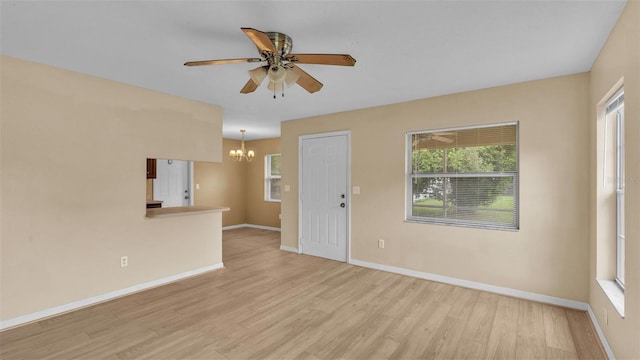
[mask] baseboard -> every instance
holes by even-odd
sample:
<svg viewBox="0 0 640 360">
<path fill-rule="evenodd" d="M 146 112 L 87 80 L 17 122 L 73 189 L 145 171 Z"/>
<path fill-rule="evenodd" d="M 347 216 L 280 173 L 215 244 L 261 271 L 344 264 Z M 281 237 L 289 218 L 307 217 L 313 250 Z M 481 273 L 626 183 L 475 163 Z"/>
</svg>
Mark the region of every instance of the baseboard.
<svg viewBox="0 0 640 360">
<path fill-rule="evenodd" d="M 353 265 L 400 274 L 433 281 L 484 291 L 544 303 L 570 308 L 587 311 L 590 306 L 586 303 L 539 294 L 487 284 L 444 276 L 391 266 L 374 263 L 353 259 L 348 262 Z"/>
<path fill-rule="evenodd" d="M 211 271 L 223 268 L 223 262 L 189 271 L 152 281 L 113 291 L 100 295 L 84 299 L 63 305 L 54 307 L 33 313 L 2 321 L 0 321 L 0 330 L 4 330 L 64 313 L 76 310 L 121 297 L 159 286 L 174 282 Z"/>
<path fill-rule="evenodd" d="M 606 338 L 592 309 L 589 304 L 587 312 L 598 336 L 605 352 L 609 360 L 616 360 L 612 350 L 609 345 Z"/>
<path fill-rule="evenodd" d="M 279 250 L 291 252 L 298 254 L 299 252 L 297 248 L 281 245 Z"/>
<path fill-rule="evenodd" d="M 233 229 L 244 228 L 246 227 L 260 229 L 265 230 L 276 231 L 280 232 L 281 228 L 265 226 L 260 225 L 248 224 L 244 223 L 246 224 L 241 224 L 226 226 L 222 227 L 222 230 L 229 230 Z"/>
</svg>

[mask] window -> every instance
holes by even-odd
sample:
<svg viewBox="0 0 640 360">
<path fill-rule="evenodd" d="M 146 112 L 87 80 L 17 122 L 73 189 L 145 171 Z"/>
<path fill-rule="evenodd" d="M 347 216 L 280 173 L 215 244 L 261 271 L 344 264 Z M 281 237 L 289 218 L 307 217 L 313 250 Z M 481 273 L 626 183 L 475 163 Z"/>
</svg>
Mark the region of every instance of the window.
<svg viewBox="0 0 640 360">
<path fill-rule="evenodd" d="M 625 274 L 624 268 L 625 266 L 625 207 L 624 203 L 625 191 L 624 152 L 624 90 L 622 89 L 612 97 L 610 101 L 606 103 L 605 118 L 605 129 L 609 129 L 613 130 L 612 136 L 605 136 L 605 153 L 609 148 L 612 154 L 610 156 L 614 158 L 614 166 L 613 173 L 615 178 L 614 183 L 615 183 L 616 223 L 615 229 L 616 233 L 616 273 L 615 280 L 624 290 Z M 606 175 L 606 164 L 607 156 L 604 157 L 605 163 L 604 167 Z M 615 143 L 608 145 L 606 141 L 611 140 Z"/>
<path fill-rule="evenodd" d="M 267 154 L 265 157 L 265 201 L 272 201 L 281 202 L 281 174 L 280 170 L 281 164 L 281 154 Z"/>
<path fill-rule="evenodd" d="M 411 132 L 407 134 L 407 220 L 421 222 L 504 229 L 518 229 L 518 164 L 517 123 L 429 131 Z"/>
<path fill-rule="evenodd" d="M 621 79 L 611 91 L 612 96 L 607 96 L 598 106 L 598 111 L 596 127 L 597 131 L 596 171 L 597 179 L 595 191 L 596 207 L 596 278 L 603 291 L 620 316 L 624 318 L 625 310 L 625 178 L 624 113 L 624 91 Z"/>
</svg>

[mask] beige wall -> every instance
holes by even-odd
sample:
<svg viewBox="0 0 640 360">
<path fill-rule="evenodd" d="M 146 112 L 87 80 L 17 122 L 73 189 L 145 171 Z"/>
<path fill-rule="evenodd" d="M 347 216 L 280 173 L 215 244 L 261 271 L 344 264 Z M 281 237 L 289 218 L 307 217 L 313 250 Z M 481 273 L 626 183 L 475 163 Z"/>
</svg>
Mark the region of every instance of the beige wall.
<svg viewBox="0 0 640 360">
<path fill-rule="evenodd" d="M 280 153 L 280 138 L 272 138 L 247 142 L 247 148 L 253 149 L 256 153 L 256 158 L 252 163 L 247 165 L 247 193 L 246 204 L 247 214 L 246 223 L 250 224 L 280 228 L 280 202 L 269 202 L 265 201 L 265 156 L 268 154 L 275 154 Z"/>
<path fill-rule="evenodd" d="M 592 68 L 591 75 L 591 99 L 589 109 L 590 145 L 591 170 L 589 174 L 591 202 L 590 220 L 591 226 L 591 244 L 589 281 L 590 289 L 589 303 L 617 359 L 640 359 L 640 260 L 640 223 L 638 216 L 640 212 L 640 162 L 637 157 L 640 152 L 640 1 L 629 1 L 618 22 Z M 605 241 L 615 242 L 615 236 L 606 237 L 605 231 L 615 231 L 615 228 L 606 229 L 606 221 L 602 221 L 604 207 L 601 198 L 595 196 L 602 184 L 597 173 L 599 163 L 596 159 L 598 141 L 603 125 L 601 103 L 611 96 L 610 92 L 621 79 L 624 85 L 625 93 L 625 115 L 626 189 L 625 193 L 626 235 L 626 264 L 625 315 L 624 319 L 620 317 L 596 281 L 596 276 L 603 276 L 612 272 L 607 264 L 607 252 L 612 252 L 613 247 Z M 605 310 L 608 314 L 608 324 L 604 317 Z"/>
<path fill-rule="evenodd" d="M 589 172 L 589 129 L 583 123 L 588 116 L 589 74 L 574 75 L 355 111 L 341 113 L 282 123 L 283 184 L 291 185 L 291 192 L 283 192 L 282 213 L 282 245 L 297 248 L 298 228 L 298 136 L 308 134 L 345 130 L 351 130 L 351 184 L 360 187 L 361 195 L 351 195 L 351 258 L 359 260 L 398 267 L 584 302 L 589 298 L 588 208 Z M 520 231 L 501 231 L 405 222 L 405 134 L 409 131 L 506 122 L 520 121 Z M 384 249 L 377 248 L 378 238 L 387 240 Z"/>
<path fill-rule="evenodd" d="M 255 150 L 256 158 L 250 163 L 243 161 L 239 163 L 230 159 L 227 155 L 231 149 L 240 149 L 240 140 L 223 139 L 223 163 L 203 163 L 199 162 L 194 165 L 194 183 L 200 185 L 200 189 L 195 190 L 195 205 L 205 205 L 230 207 L 230 211 L 223 213 L 222 222 L 224 226 L 247 224 L 280 228 L 280 202 L 265 202 L 264 197 L 264 175 L 265 155 L 271 153 L 280 153 L 280 138 L 245 141 L 246 150 Z"/>
<path fill-rule="evenodd" d="M 0 60 L 1 76 L 1 220 L 0 311 L 2 321 L 173 275 L 221 263 L 220 213 L 160 219 L 145 219 L 146 179 L 146 157 L 221 161 L 221 108 L 106 80 L 3 56 Z M 129 266 L 121 269 L 118 260 L 125 255 L 129 257 Z"/>
<path fill-rule="evenodd" d="M 234 161 L 227 155 L 231 149 L 240 149 L 240 141 L 231 139 L 223 139 L 222 159 L 222 163 L 200 162 L 195 162 L 194 167 L 194 184 L 198 184 L 200 188 L 194 190 L 194 205 L 200 205 L 219 206 L 230 207 L 229 211 L 223 213 L 222 218 L 222 225 L 226 226 L 242 224 L 246 223 L 246 185 L 247 167 L 244 162 L 240 163 Z"/>
</svg>

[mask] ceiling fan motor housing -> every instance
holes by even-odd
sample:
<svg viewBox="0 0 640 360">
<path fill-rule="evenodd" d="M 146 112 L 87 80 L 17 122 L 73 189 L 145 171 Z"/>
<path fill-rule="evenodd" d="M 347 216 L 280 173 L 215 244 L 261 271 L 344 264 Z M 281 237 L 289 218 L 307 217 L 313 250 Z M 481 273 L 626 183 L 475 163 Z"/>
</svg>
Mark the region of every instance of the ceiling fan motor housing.
<svg viewBox="0 0 640 360">
<path fill-rule="evenodd" d="M 266 32 L 267 35 L 272 42 L 280 57 L 283 57 L 289 54 L 292 49 L 293 42 L 291 38 L 285 34 L 277 32 Z"/>
</svg>

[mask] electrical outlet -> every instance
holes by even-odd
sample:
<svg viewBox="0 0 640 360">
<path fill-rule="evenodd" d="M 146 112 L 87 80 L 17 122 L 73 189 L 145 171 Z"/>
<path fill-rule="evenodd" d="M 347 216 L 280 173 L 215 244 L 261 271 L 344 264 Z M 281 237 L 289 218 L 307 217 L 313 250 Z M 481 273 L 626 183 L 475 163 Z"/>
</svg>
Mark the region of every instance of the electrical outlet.
<svg viewBox="0 0 640 360">
<path fill-rule="evenodd" d="M 123 267 L 127 267 L 128 265 L 128 256 L 122 256 L 120 260 L 120 266 Z"/>
<path fill-rule="evenodd" d="M 378 247 L 382 249 L 383 248 L 385 247 L 385 241 L 383 239 L 379 239 L 378 242 Z"/>
<path fill-rule="evenodd" d="M 609 326 L 608 325 L 608 313 L 606 308 L 604 308 L 604 319 L 605 325 Z"/>
</svg>

